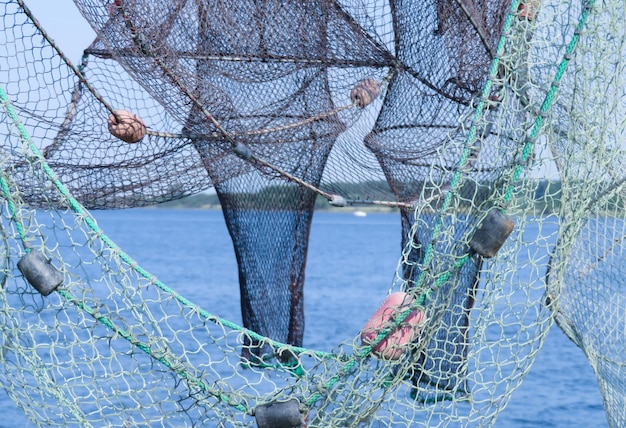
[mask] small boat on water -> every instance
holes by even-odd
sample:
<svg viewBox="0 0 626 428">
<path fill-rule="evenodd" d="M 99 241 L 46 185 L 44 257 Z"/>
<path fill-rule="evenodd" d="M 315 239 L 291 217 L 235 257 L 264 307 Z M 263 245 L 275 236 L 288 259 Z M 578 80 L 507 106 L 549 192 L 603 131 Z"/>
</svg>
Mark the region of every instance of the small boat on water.
<svg viewBox="0 0 626 428">
<path fill-rule="evenodd" d="M 353 215 L 359 217 L 366 217 L 367 215 L 368 214 L 364 211 L 358 210 L 353 212 Z"/>
</svg>

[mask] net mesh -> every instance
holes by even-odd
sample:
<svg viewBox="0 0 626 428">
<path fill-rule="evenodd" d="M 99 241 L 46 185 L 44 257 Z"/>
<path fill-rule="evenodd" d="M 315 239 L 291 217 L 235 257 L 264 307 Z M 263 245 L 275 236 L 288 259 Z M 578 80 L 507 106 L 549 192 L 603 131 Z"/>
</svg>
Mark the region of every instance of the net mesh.
<svg viewBox="0 0 626 428">
<path fill-rule="evenodd" d="M 598 378 L 610 426 L 624 426 L 624 294 L 622 264 L 625 237 L 624 210 L 624 5 L 617 1 L 514 0 L 402 1 L 202 1 L 76 0 L 76 6 L 98 35 L 74 65 L 43 29 L 22 0 L 0 2 L 3 24 L 0 69 L 3 147 L 0 158 L 1 221 L 0 376 L 4 389 L 33 422 L 43 426 L 323 426 L 491 426 L 529 370 L 553 322 L 586 354 Z M 305 348 L 303 290 L 309 231 L 317 199 L 327 199 L 332 206 L 392 206 L 402 226 L 395 279 L 388 287 L 388 307 L 331 350 Z M 243 327 L 216 316 L 213 308 L 201 308 L 146 271 L 103 232 L 88 210 L 148 206 L 209 190 L 217 192 L 237 258 Z"/>
</svg>

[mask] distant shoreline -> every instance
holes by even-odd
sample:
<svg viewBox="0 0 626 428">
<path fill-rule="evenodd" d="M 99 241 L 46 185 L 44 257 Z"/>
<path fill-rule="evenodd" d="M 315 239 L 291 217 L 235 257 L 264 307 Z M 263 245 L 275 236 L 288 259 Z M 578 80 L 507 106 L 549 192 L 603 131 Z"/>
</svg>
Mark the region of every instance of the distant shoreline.
<svg viewBox="0 0 626 428">
<path fill-rule="evenodd" d="M 222 210 L 221 205 L 216 194 L 199 193 L 198 194 L 156 204 L 145 206 L 145 208 L 156 209 L 192 209 L 215 210 Z M 390 207 L 382 205 L 369 204 L 359 205 L 348 205 L 344 207 L 336 207 L 331 205 L 323 198 L 319 198 L 315 205 L 314 211 L 333 212 L 345 212 L 352 213 L 358 211 L 369 213 L 393 213 L 398 212 L 398 208 Z M 287 207 L 281 207 L 277 210 L 290 209 Z M 258 209 L 266 210 L 268 207 L 258 207 Z"/>
<path fill-rule="evenodd" d="M 520 209 L 530 209 L 537 213 L 546 214 L 559 212 L 561 202 L 561 182 L 542 179 L 540 180 L 530 180 L 526 191 L 521 194 L 522 199 L 511 202 Z M 300 194 L 293 188 L 271 186 L 246 196 L 239 200 L 238 208 L 264 211 L 279 210 L 296 211 L 299 207 Z M 208 210 L 222 210 L 220 200 L 215 192 L 203 192 L 188 196 L 181 196 L 185 193 L 173 191 L 170 195 L 172 200 L 159 203 L 155 201 L 143 200 L 140 205 L 150 208 L 162 209 L 167 208 L 201 209 Z M 394 213 L 399 212 L 399 208 L 373 204 L 357 204 L 338 207 L 331 205 L 326 198 L 318 196 L 315 202 L 314 211 L 327 212 L 344 212 L 353 213 L 359 211 L 365 213 Z M 489 198 L 491 190 L 488 186 L 479 186 L 475 184 L 465 184 L 462 190 L 467 194 L 481 194 L 484 199 Z M 372 189 L 378 186 L 380 193 L 379 200 L 393 200 L 393 195 L 390 190 L 383 189 L 384 184 L 374 183 Z M 347 189 L 345 194 L 361 194 L 355 185 L 340 184 Z M 462 204 L 456 209 L 463 211 L 471 207 Z M 626 202 L 616 200 L 615 205 L 620 206 Z"/>
<path fill-rule="evenodd" d="M 315 207 L 314 212 L 348 213 L 353 214 L 356 212 L 363 212 L 368 214 L 373 213 L 382 213 L 387 214 L 396 213 L 400 210 L 396 208 L 383 206 L 371 206 L 369 205 L 363 206 L 351 205 L 353 206 L 339 207 L 328 206 L 330 208 L 323 208 Z M 187 209 L 196 210 L 221 211 L 221 205 L 188 205 L 179 203 L 175 203 L 178 201 L 172 201 L 154 205 L 150 205 L 140 208 L 145 209 Z"/>
</svg>

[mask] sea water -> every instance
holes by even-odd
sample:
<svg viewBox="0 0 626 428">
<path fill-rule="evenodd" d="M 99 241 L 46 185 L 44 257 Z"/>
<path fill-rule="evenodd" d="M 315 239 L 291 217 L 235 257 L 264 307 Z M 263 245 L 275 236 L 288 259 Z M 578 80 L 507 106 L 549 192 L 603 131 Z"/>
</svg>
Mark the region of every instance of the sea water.
<svg viewBox="0 0 626 428">
<path fill-rule="evenodd" d="M 307 348 L 329 350 L 338 343 L 355 336 L 359 329 L 379 305 L 393 280 L 400 252 L 400 224 L 397 214 L 371 213 L 365 216 L 356 216 L 351 213 L 316 212 L 312 227 L 306 273 L 305 300 L 306 325 L 304 341 Z M 240 324 L 238 280 L 234 251 L 220 211 L 165 209 L 135 209 L 121 211 L 97 211 L 93 213 L 104 232 L 146 269 L 157 276 L 160 280 L 209 312 L 219 309 L 219 316 Z M 532 368 L 498 419 L 496 427 L 607 427 L 598 386 L 591 368 L 581 350 L 577 348 L 555 327 L 550 332 Z M 0 398 L 0 427 L 33 426 L 3 392 Z"/>
</svg>

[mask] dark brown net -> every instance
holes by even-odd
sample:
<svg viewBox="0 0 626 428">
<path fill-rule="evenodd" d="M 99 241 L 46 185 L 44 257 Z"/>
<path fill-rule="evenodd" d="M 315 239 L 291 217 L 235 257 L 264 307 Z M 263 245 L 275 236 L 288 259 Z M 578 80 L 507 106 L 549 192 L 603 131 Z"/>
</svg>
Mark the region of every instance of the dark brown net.
<svg viewBox="0 0 626 428">
<path fill-rule="evenodd" d="M 100 35 L 84 53 L 91 58 L 83 71 L 92 85 L 105 84 L 118 63 L 141 86 L 102 87 L 107 94 L 118 93 L 128 108 L 149 122 L 148 134 L 136 148 L 113 142 L 118 163 L 98 153 L 77 155 L 76 144 L 88 143 L 81 134 L 81 116 L 67 117 L 68 131 L 44 151 L 49 162 L 87 207 L 108 208 L 148 205 L 192 194 L 211 185 L 217 190 L 238 260 L 244 326 L 261 334 L 298 346 L 302 345 L 304 318 L 302 297 L 308 235 L 317 194 L 292 182 L 281 171 L 319 189 L 330 151 L 340 135 L 355 144 L 357 111 L 333 112 L 355 100 L 346 98 L 368 77 L 378 92 L 383 75 L 388 89 L 372 132 L 366 139 L 368 149 L 377 159 L 392 193 L 383 196 L 410 203 L 419 197 L 431 166 L 440 160 L 437 152 L 449 130 L 457 126 L 459 114 L 479 92 L 490 62 L 507 4 L 437 4 L 437 14 L 425 15 L 425 5 L 394 3 L 388 7 L 392 17 L 389 28 L 377 26 L 359 4 L 283 2 L 204 3 L 184 1 L 158 5 L 152 2 L 115 2 L 104 8 L 88 3 L 78 4 Z M 78 111 L 85 112 L 84 87 L 78 83 L 73 97 Z M 358 200 L 382 199 L 375 193 L 380 181 L 371 189 L 361 186 Z M 146 100 L 155 103 L 155 113 L 144 114 Z M 348 181 L 362 181 L 358 170 L 349 172 Z M 176 135 L 150 133 L 157 127 Z M 333 180 L 325 188 L 341 192 Z M 445 172 L 434 187 L 450 179 Z M 366 16 L 374 27 L 360 26 Z M 337 160 L 344 169 L 350 159 Z M 97 159 L 107 159 L 105 165 L 96 166 Z M 450 165 L 457 155 L 450 154 Z"/>
<path fill-rule="evenodd" d="M 98 35 L 73 66 L 21 1 L 1 1 L 3 23 L 0 80 L 6 93 L 2 119 L 7 122 L 0 189 L 6 202 L 0 227 L 8 243 L 6 278 L 29 290 L 13 259 L 36 248 L 53 258 L 70 281 L 53 296 L 56 306 L 32 309 L 15 287 L 3 298 L 5 326 L 29 324 L 18 333 L 6 326 L 4 345 L 25 334 L 2 375 L 14 379 L 11 395 L 48 402 L 28 384 L 39 385 L 66 410 L 42 411 L 26 406 L 32 419 L 51 425 L 98 423 L 121 414 L 130 422 L 175 423 L 249 426 L 256 407 L 297 396 L 301 409 L 311 412 L 312 426 L 395 425 L 491 424 L 531 365 L 554 317 L 576 344 L 596 350 L 599 336 L 584 327 L 584 315 L 594 311 L 575 298 L 577 279 L 569 265 L 588 258 L 589 278 L 618 283 L 617 261 L 602 265 L 626 240 L 607 231 L 623 228 L 621 156 L 624 123 L 615 118 L 624 103 L 609 93 L 621 94 L 622 47 L 613 49 L 605 40 L 623 40 L 622 18 L 615 8 L 559 1 L 432 0 L 208 1 L 75 0 L 76 6 Z M 395 280 L 380 292 L 402 289 L 422 319 L 395 361 L 388 361 L 357 337 L 332 354 L 303 349 L 305 275 L 310 224 L 321 200 L 334 207 L 367 206 L 399 214 L 398 265 Z M 237 257 L 243 328 L 197 309 L 145 273 L 108 241 L 89 219 L 86 209 L 116 209 L 154 205 L 209 191 L 217 194 Z M 106 332 L 74 331 L 73 312 L 58 324 L 60 341 L 47 327 L 47 320 L 66 313 L 67 301 L 84 310 L 81 326 L 94 321 Z M 610 362 L 596 363 L 604 392 L 618 382 L 621 341 Z M 40 343 L 53 343 L 58 362 L 48 376 Z M 145 353 L 116 351 L 120 336 Z M 591 208 L 613 220 L 602 223 L 585 219 Z M 92 351 L 95 357 L 82 359 L 93 342 L 117 344 Z M 606 400 L 616 422 L 622 420 L 614 397 Z M 395 311 L 391 330 L 398 329 L 408 314 Z M 69 381 L 68 396 L 54 387 L 56 378 Z M 84 393 L 83 379 L 93 379 L 95 392 Z M 138 359 L 149 364 L 122 371 Z M 581 37 L 583 50 L 576 58 L 575 45 Z M 558 203 L 561 184 L 568 203 Z M 104 403 L 95 397 L 114 390 Z M 137 383 L 146 394 L 134 395 Z M 53 220 L 36 221 L 42 213 Z"/>
</svg>

